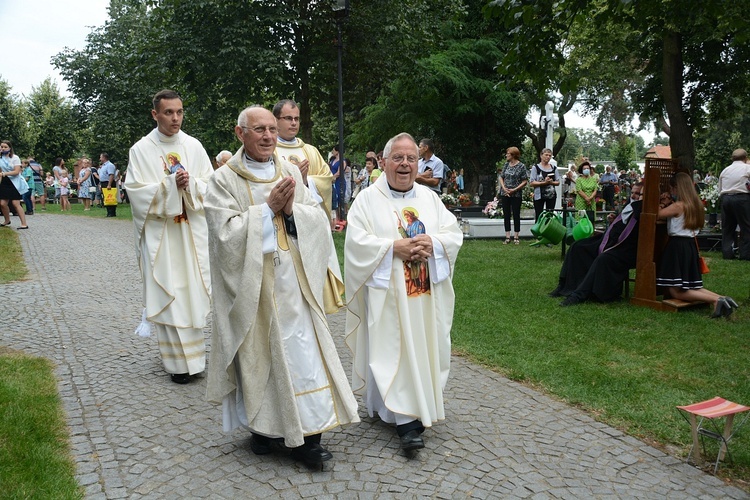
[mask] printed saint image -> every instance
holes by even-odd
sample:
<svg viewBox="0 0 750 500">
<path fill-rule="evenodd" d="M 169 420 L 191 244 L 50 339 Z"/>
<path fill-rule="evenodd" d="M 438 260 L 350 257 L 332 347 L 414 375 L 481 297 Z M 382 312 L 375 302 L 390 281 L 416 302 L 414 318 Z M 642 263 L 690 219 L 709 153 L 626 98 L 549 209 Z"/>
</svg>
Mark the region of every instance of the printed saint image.
<svg viewBox="0 0 750 500">
<path fill-rule="evenodd" d="M 414 261 L 406 261 L 404 264 L 404 272 L 407 294 L 409 296 L 416 296 L 426 293 L 430 293 L 430 285 L 428 265 L 426 262 Z M 402 210 L 402 214 L 406 224 L 404 225 L 400 216 L 395 211 L 399 232 L 403 238 L 411 238 L 426 233 L 425 227 L 418 217 L 418 211 L 412 207 L 407 207 Z"/>
</svg>

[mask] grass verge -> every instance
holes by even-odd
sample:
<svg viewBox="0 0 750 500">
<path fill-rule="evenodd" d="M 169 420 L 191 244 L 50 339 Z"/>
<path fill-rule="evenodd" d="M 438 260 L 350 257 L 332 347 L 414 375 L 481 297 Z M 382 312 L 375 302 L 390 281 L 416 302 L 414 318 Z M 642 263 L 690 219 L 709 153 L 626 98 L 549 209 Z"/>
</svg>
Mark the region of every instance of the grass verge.
<svg viewBox="0 0 750 500">
<path fill-rule="evenodd" d="M 75 479 L 75 466 L 69 452 L 68 430 L 57 389 L 52 363 L 45 359 L 28 356 L 0 347 L 0 486 L 3 498 L 44 498 L 77 499 L 82 498 L 83 494 Z"/>
<path fill-rule="evenodd" d="M 7 227 L 0 227 L 0 283 L 5 283 L 22 279 L 26 276 L 27 270 L 23 256 L 18 233 L 11 225 Z"/>
</svg>

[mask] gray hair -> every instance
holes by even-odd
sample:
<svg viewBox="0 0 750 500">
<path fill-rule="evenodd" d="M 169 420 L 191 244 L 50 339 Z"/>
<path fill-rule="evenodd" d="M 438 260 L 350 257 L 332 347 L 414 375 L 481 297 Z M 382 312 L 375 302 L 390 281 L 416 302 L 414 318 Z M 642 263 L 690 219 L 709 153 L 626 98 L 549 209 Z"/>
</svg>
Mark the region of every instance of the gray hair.
<svg viewBox="0 0 750 500">
<path fill-rule="evenodd" d="M 232 154 L 231 152 L 227 150 L 223 150 L 215 158 L 217 163 L 221 163 L 222 162 L 222 158 L 226 155 L 232 156 Z"/>
<path fill-rule="evenodd" d="M 415 151 L 418 155 L 418 149 L 417 144 L 415 140 L 411 134 L 404 132 L 402 132 L 389 140 L 386 144 L 383 151 L 383 157 L 385 158 L 389 157 L 392 147 L 394 143 L 403 139 L 409 139 L 415 145 Z"/>
<path fill-rule="evenodd" d="M 261 108 L 265 109 L 264 107 L 258 104 L 254 104 L 247 107 L 241 111 L 238 117 L 237 125 L 241 127 L 247 127 L 247 115 L 246 117 L 247 112 L 254 108 Z"/>
</svg>

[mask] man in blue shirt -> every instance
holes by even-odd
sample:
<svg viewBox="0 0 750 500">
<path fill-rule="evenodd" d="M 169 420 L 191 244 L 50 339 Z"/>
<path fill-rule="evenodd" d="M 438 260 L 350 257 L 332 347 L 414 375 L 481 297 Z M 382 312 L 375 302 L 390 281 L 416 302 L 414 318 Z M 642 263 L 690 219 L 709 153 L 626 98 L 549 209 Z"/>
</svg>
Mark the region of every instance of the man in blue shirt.
<svg viewBox="0 0 750 500">
<path fill-rule="evenodd" d="M 608 210 L 614 210 L 614 203 L 615 187 L 618 183 L 618 178 L 612 171 L 612 167 L 607 165 L 606 171 L 600 178 L 599 183 L 602 187 L 602 195 L 605 201 L 607 211 Z"/>
<path fill-rule="evenodd" d="M 422 184 L 435 191 L 438 195 L 441 194 L 441 185 L 445 176 L 445 168 L 442 160 L 434 154 L 434 144 L 431 139 L 425 138 L 419 142 L 419 154 L 421 158 L 418 164 L 418 174 L 415 182 Z"/>
<path fill-rule="evenodd" d="M 100 165 L 98 172 L 101 188 L 116 188 L 116 180 L 117 170 L 114 164 L 109 161 L 109 155 L 106 153 L 100 153 Z M 116 217 L 116 211 L 117 205 L 105 205 L 107 212 L 106 217 Z"/>
</svg>

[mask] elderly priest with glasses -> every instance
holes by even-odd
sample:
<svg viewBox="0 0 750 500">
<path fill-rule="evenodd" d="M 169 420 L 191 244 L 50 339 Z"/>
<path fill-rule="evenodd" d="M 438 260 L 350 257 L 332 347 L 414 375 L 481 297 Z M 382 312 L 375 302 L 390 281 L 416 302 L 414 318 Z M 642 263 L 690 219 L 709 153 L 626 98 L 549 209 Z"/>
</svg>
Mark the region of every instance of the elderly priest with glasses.
<svg viewBox="0 0 750 500">
<path fill-rule="evenodd" d="M 321 445 L 321 433 L 358 420 L 357 405 L 340 362 L 326 319 L 326 313 L 336 311 L 325 306 L 324 291 L 332 273 L 330 256 L 333 243 L 325 215 L 304 185 L 298 168 L 282 159 L 275 153 L 278 129 L 276 119 L 270 111 L 257 105 L 242 110 L 235 131 L 243 146 L 212 178 L 207 191 L 205 208 L 209 231 L 209 251 L 213 297 L 213 328 L 207 388 L 209 400 L 223 403 L 224 430 L 229 431 L 240 426 L 251 430 L 250 448 L 257 455 L 267 454 L 278 448 L 281 441 L 290 448 L 292 458 L 311 464 L 319 464 L 332 458 L 332 454 Z"/>
<path fill-rule="evenodd" d="M 395 424 L 402 450 L 409 452 L 424 448 L 423 431 L 445 418 L 443 392 L 449 373 L 451 340 L 450 336 L 454 308 L 453 271 L 463 238 L 456 219 L 445 207 L 436 193 L 428 187 L 415 183 L 418 173 L 418 147 L 412 136 L 403 132 L 391 139 L 384 148 L 385 172 L 372 185 L 357 196 L 349 212 L 345 248 L 345 279 L 348 299 L 347 342 L 353 352 L 352 386 L 355 392 L 363 395 L 369 414 L 378 416 L 384 423 Z"/>
</svg>

